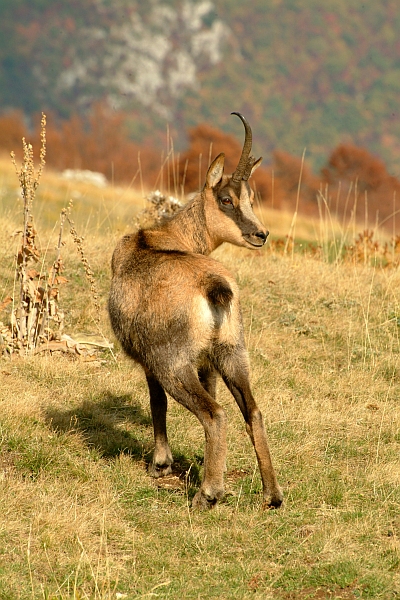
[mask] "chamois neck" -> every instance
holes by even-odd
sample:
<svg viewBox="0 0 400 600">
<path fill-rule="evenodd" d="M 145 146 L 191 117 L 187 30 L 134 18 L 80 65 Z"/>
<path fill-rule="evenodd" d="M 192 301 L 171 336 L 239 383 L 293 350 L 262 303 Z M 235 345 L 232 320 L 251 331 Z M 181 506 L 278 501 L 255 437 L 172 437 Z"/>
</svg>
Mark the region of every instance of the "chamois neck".
<svg viewBox="0 0 400 600">
<path fill-rule="evenodd" d="M 151 230 L 152 245 L 156 248 L 162 250 L 175 250 L 208 255 L 220 244 L 215 244 L 209 233 L 207 226 L 204 208 L 204 199 L 200 193 L 171 218 L 161 223 L 158 227 Z"/>
</svg>

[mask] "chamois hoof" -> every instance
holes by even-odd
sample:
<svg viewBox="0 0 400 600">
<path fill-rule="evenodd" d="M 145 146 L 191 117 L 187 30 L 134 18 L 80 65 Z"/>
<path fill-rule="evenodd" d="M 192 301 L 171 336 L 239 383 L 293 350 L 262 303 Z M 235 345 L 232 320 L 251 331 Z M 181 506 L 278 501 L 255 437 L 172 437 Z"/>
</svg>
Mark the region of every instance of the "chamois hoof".
<svg viewBox="0 0 400 600">
<path fill-rule="evenodd" d="M 149 465 L 148 470 L 149 475 L 154 478 L 159 478 L 164 477 L 172 473 L 172 466 L 171 464 L 161 465 L 153 463 Z"/>
<path fill-rule="evenodd" d="M 262 507 L 263 510 L 276 509 L 280 507 L 283 501 L 283 495 L 282 493 L 279 489 L 278 491 L 272 494 L 265 496 L 264 497 Z"/>
<path fill-rule="evenodd" d="M 196 510 L 208 510 L 214 508 L 218 501 L 219 497 L 213 495 L 213 496 L 206 494 L 201 490 L 199 490 L 194 497 L 192 503 L 192 508 Z"/>
</svg>

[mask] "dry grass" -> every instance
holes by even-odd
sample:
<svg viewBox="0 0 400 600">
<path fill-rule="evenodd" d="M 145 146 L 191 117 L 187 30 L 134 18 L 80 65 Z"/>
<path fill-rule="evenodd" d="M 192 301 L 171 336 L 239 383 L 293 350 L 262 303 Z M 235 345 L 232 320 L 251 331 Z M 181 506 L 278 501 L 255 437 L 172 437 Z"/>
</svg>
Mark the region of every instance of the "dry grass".
<svg viewBox="0 0 400 600">
<path fill-rule="evenodd" d="M 362 263 L 328 261 L 329 253 L 316 256 L 279 251 L 271 245 L 258 253 L 225 246 L 215 253 L 235 274 L 240 284 L 255 394 L 264 413 L 276 468 L 286 497 L 282 510 L 261 512 L 261 488 L 255 459 L 238 410 L 221 384 L 218 396 L 229 414 L 227 497 L 214 511 L 202 515 L 188 510 L 202 469 L 203 433 L 193 416 L 171 401 L 168 420 L 172 450 L 176 459 L 175 477 L 157 485 L 145 472 L 152 453 L 152 432 L 145 380 L 140 371 L 115 348 L 113 354 L 104 349 L 91 361 L 62 353 L 0 360 L 1 445 L 0 532 L 0 597 L 5 600 L 51 599 L 216 598 L 222 599 L 397 598 L 400 594 L 399 445 L 400 441 L 399 388 L 400 271 Z M 36 223 L 43 239 L 51 238 L 60 210 L 73 196 L 75 227 L 85 235 L 85 249 L 99 289 L 100 330 L 107 339 L 112 337 L 106 313 L 110 258 L 116 239 L 132 226 L 143 201 L 137 192 L 70 183 L 45 172 L 38 190 Z M 68 334 L 99 332 L 84 270 L 71 239 L 64 250 L 65 274 L 70 280 L 60 297 Z M 12 289 L 15 239 L 9 237 L 18 226 L 22 210 L 11 168 L 0 162 L 1 241 L 0 300 Z M 314 223 L 298 218 L 295 234 L 302 240 L 327 243 L 332 226 L 340 240 L 344 229 L 323 219 Z M 264 218 L 275 238 L 287 235 L 293 216 L 267 210 Z M 7 308 L 0 317 L 7 321 Z"/>
</svg>

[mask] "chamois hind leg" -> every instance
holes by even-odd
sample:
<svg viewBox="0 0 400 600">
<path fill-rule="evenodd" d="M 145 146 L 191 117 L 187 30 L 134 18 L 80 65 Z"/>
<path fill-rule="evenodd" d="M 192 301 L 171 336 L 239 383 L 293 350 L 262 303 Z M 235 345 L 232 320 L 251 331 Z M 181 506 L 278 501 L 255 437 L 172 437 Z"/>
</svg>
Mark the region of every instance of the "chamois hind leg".
<svg viewBox="0 0 400 600">
<path fill-rule="evenodd" d="M 166 426 L 167 398 L 163 388 L 155 377 L 147 372 L 146 374 L 150 395 L 150 404 L 153 423 L 155 446 L 152 463 L 149 467 L 149 472 L 153 477 L 157 478 L 165 476 L 171 473 L 173 460 L 172 454 L 168 442 Z"/>
<path fill-rule="evenodd" d="M 216 398 L 217 372 L 212 364 L 208 363 L 200 368 L 198 372 L 200 382 L 203 387 L 210 395 L 215 401 Z M 227 471 L 226 462 L 224 465 L 224 473 Z"/>
<path fill-rule="evenodd" d="M 214 400 L 216 397 L 216 393 L 217 373 L 215 369 L 212 365 L 208 363 L 208 364 L 204 365 L 198 370 L 198 374 L 200 382 L 205 390 L 209 393 L 209 394 Z"/>
<path fill-rule="evenodd" d="M 263 507 L 268 508 L 277 508 L 281 505 L 283 498 L 272 463 L 262 416 L 261 412 L 256 403 L 250 388 L 248 362 L 247 353 L 243 348 L 231 354 L 219 358 L 219 369 L 225 383 L 235 399 L 242 413 L 246 423 L 246 429 L 253 444 L 257 458 L 263 486 Z"/>
<path fill-rule="evenodd" d="M 193 500 L 193 507 L 201 509 L 212 508 L 224 494 L 224 488 L 223 475 L 225 466 L 227 445 L 226 438 L 227 418 L 224 410 L 205 389 L 200 382 L 197 374 L 190 364 L 178 371 L 175 378 L 169 376 L 167 381 L 162 381 L 163 388 L 178 402 L 194 414 L 203 426 L 205 433 L 205 445 L 203 479 L 200 487 Z"/>
</svg>

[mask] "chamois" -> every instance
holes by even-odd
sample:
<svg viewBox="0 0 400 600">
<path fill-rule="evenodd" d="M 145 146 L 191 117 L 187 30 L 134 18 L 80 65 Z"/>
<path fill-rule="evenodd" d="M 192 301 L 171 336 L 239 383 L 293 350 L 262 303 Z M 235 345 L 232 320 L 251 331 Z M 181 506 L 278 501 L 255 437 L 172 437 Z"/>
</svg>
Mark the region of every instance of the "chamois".
<svg viewBox="0 0 400 600">
<path fill-rule="evenodd" d="M 162 222 L 123 237 L 115 249 L 112 260 L 112 280 L 109 301 L 109 314 L 113 329 L 125 352 L 143 367 L 148 383 L 155 444 L 150 474 L 156 478 L 170 474 L 173 460 L 168 442 L 166 425 L 167 393 L 196 416 L 205 430 L 204 472 L 201 485 L 191 504 L 200 509 L 213 507 L 224 494 L 224 473 L 227 447 L 226 438 L 227 420 L 225 410 L 215 401 L 217 373 L 221 376 L 240 408 L 257 457 L 263 485 L 263 506 L 276 508 L 281 505 L 283 497 L 272 465 L 261 413 L 252 394 L 249 381 L 249 359 L 245 344 L 239 301 L 238 287 L 234 278 L 222 264 L 209 257 L 210 253 L 224 242 L 251 249 L 263 247 L 269 233 L 253 213 L 254 194 L 247 181 L 262 161 L 250 155 L 252 143 L 252 131 L 246 119 L 235 111 L 245 127 L 245 139 L 240 159 L 232 176 L 224 175 L 224 153 L 219 154 L 209 166 L 204 187 L 192 200 L 170 218 L 165 218 Z"/>
</svg>

